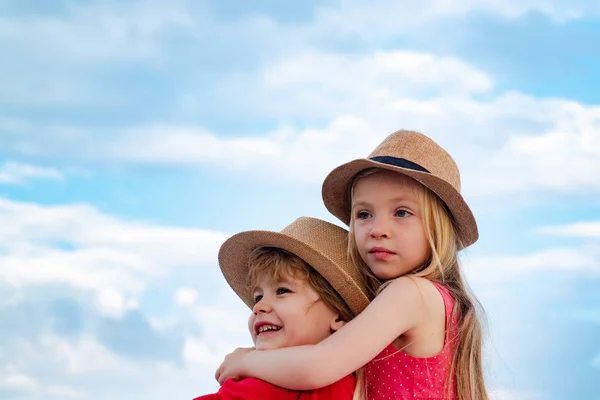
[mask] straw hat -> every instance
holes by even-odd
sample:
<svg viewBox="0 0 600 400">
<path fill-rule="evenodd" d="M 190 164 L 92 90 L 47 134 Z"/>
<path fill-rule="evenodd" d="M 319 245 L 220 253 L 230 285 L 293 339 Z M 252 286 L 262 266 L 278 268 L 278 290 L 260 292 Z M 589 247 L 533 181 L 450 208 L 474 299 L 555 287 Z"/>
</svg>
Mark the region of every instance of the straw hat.
<svg viewBox="0 0 600 400">
<path fill-rule="evenodd" d="M 318 219 L 307 217 L 300 217 L 280 232 L 254 230 L 242 232 L 232 236 L 221 247 L 218 255 L 220 268 L 228 283 L 236 293 L 251 309 L 254 305 L 252 289 L 247 284 L 249 256 L 253 250 L 265 246 L 281 248 L 299 257 L 311 266 L 326 279 L 347 304 L 356 317 L 369 303 L 366 289 L 362 285 L 359 271 L 347 256 L 347 249 L 348 231 L 338 226 Z"/>
<path fill-rule="evenodd" d="M 458 167 L 452 158 L 445 150 L 432 140 L 423 134 L 413 131 L 400 130 L 388 136 L 367 158 L 359 159 L 346 163 L 334 169 L 326 178 L 322 187 L 322 194 L 325 206 L 335 216 L 348 225 L 350 220 L 349 188 L 356 174 L 365 169 L 375 167 L 401 173 L 417 180 L 438 195 L 447 206 L 450 211 L 458 231 L 458 235 L 463 249 L 478 240 L 478 230 L 474 216 L 460 193 L 460 176 Z"/>
</svg>

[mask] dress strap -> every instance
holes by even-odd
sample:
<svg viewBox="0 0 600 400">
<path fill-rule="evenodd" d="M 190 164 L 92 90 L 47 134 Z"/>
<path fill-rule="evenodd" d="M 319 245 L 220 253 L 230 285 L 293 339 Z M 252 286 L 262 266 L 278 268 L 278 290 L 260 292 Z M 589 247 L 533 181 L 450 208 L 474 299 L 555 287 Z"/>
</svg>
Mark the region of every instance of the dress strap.
<svg viewBox="0 0 600 400">
<path fill-rule="evenodd" d="M 445 338 L 446 343 L 448 342 L 451 330 L 452 330 L 455 324 L 452 324 L 450 319 L 452 314 L 454 303 L 454 299 L 449 290 L 446 286 L 435 281 L 431 281 L 438 290 L 442 296 L 445 308 Z"/>
</svg>

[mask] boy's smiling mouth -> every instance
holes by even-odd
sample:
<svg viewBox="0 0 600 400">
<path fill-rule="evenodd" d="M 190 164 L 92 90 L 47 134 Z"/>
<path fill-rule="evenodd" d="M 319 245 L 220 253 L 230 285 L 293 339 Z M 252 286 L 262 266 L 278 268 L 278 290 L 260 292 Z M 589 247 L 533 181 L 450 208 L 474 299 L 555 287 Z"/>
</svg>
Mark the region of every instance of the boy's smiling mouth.
<svg viewBox="0 0 600 400">
<path fill-rule="evenodd" d="M 260 321 L 262 322 L 257 322 L 254 326 L 255 334 L 258 336 L 265 333 L 274 332 L 278 331 L 282 329 L 282 327 L 268 322 L 266 321 Z"/>
</svg>

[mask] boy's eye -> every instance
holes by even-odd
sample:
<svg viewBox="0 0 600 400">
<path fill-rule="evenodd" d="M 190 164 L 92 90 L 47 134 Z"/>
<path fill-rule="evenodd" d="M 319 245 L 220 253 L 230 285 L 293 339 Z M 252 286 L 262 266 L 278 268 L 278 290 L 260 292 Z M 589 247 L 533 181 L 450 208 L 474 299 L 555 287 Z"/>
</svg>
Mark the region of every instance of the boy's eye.
<svg viewBox="0 0 600 400">
<path fill-rule="evenodd" d="M 255 297 L 254 295 L 254 302 L 255 304 L 259 302 L 262 298 L 264 296 L 260 295 L 256 295 Z"/>
<path fill-rule="evenodd" d="M 403 210 L 401 209 L 396 211 L 395 216 L 403 218 L 406 217 L 407 217 L 411 214 L 406 210 Z"/>
<path fill-rule="evenodd" d="M 286 293 L 290 293 L 291 291 L 289 289 L 281 287 L 282 288 L 278 288 L 276 292 L 277 295 L 281 295 Z"/>
<path fill-rule="evenodd" d="M 370 217 L 370 213 L 366 211 L 359 211 L 356 216 L 357 216 L 358 219 L 366 219 Z"/>
</svg>

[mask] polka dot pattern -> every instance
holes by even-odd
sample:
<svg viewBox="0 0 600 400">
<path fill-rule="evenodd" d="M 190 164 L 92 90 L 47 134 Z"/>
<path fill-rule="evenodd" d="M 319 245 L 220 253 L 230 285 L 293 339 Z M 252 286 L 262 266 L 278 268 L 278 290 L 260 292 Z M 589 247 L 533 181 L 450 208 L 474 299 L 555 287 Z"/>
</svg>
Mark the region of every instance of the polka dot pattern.
<svg viewBox="0 0 600 400">
<path fill-rule="evenodd" d="M 414 357 L 398 350 L 391 344 L 365 366 L 365 375 L 367 390 L 367 396 L 368 400 L 429 399 L 456 399 L 456 397 L 449 397 L 444 385 L 444 379 L 451 365 L 452 349 L 449 332 L 447 329 L 444 348 L 435 356 L 424 358 Z M 446 326 L 452 326 L 452 332 L 457 328 L 456 321 L 450 325 L 450 315 L 453 305 L 453 299 L 446 288 L 434 282 L 443 297 L 446 311 Z M 456 382 L 451 382 L 453 389 Z"/>
</svg>

